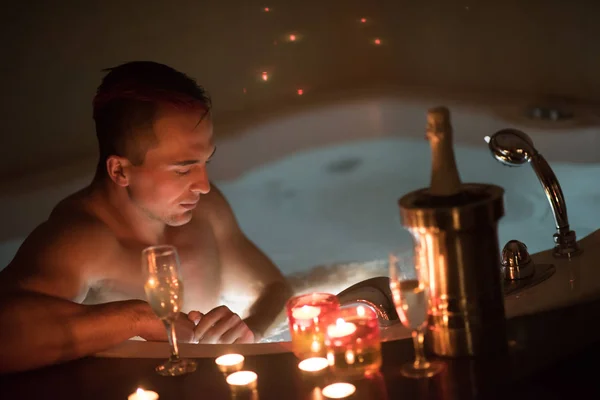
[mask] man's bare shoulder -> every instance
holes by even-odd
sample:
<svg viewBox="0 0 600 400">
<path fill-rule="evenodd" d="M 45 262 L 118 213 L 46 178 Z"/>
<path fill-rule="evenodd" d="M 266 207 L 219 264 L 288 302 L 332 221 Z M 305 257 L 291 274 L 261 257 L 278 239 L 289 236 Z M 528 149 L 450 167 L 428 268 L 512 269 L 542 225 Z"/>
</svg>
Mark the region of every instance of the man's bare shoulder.
<svg viewBox="0 0 600 400">
<path fill-rule="evenodd" d="M 77 202 L 63 201 L 53 211 L 48 219 L 33 230 L 23 243 L 12 261 L 0 274 L 0 283 L 2 287 L 12 286 L 27 290 L 38 291 L 45 293 L 62 290 L 66 291 L 64 297 L 77 298 L 94 282 L 94 265 L 101 263 L 102 259 L 110 256 L 118 246 L 118 241 L 110 229 L 101 221 Z M 62 280 L 63 284 L 57 282 Z"/>
<path fill-rule="evenodd" d="M 224 194 L 220 191 L 216 185 L 211 184 L 211 189 L 209 193 L 202 195 L 197 210 L 200 217 L 208 220 L 216 231 L 226 231 L 230 232 L 238 229 L 238 225 L 233 210 L 230 205 Z"/>
</svg>

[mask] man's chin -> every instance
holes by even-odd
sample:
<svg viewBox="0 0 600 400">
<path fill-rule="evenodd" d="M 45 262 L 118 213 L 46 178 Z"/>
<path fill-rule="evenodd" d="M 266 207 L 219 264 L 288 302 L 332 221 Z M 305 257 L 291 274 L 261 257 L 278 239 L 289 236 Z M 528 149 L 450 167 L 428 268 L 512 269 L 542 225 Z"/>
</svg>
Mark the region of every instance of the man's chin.
<svg viewBox="0 0 600 400">
<path fill-rule="evenodd" d="M 184 225 L 188 223 L 192 220 L 193 215 L 192 210 L 188 210 L 181 214 L 173 216 L 166 221 L 166 224 L 170 226 L 175 227 Z"/>
</svg>

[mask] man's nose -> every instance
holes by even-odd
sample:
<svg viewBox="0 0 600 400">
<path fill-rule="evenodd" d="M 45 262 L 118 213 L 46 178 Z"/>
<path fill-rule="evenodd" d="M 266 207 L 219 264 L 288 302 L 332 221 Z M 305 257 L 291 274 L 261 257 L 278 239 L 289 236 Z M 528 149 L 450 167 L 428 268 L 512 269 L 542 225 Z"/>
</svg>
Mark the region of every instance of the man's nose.
<svg viewBox="0 0 600 400">
<path fill-rule="evenodd" d="M 207 171 L 205 166 L 198 169 L 194 177 L 194 181 L 191 186 L 191 191 L 195 193 L 206 194 L 210 192 L 210 183 L 208 177 Z"/>
</svg>

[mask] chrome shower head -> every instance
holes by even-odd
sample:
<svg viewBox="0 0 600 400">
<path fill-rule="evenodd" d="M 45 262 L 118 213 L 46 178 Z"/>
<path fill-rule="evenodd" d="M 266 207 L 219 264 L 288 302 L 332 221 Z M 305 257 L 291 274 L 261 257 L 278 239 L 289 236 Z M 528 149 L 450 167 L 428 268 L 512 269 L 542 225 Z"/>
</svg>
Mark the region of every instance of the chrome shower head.
<svg viewBox="0 0 600 400">
<path fill-rule="evenodd" d="M 532 140 L 527 134 L 515 129 L 504 129 L 497 132 L 490 137 L 485 138 L 488 143 L 490 150 L 495 158 L 502 163 L 509 166 L 519 166 L 530 161 L 533 156 L 537 154 L 537 150 L 534 148 Z"/>
<path fill-rule="evenodd" d="M 582 252 L 577 243 L 575 231 L 570 230 L 564 196 L 560 185 L 552 169 L 543 156 L 536 150 L 530 137 L 521 131 L 514 129 L 504 129 L 497 132 L 490 137 L 486 135 L 485 139 L 494 158 L 504 165 L 515 167 L 526 163 L 530 163 L 540 182 L 545 192 L 554 216 L 556 231 L 554 235 L 555 246 L 554 255 L 558 257 L 570 257 Z"/>
</svg>

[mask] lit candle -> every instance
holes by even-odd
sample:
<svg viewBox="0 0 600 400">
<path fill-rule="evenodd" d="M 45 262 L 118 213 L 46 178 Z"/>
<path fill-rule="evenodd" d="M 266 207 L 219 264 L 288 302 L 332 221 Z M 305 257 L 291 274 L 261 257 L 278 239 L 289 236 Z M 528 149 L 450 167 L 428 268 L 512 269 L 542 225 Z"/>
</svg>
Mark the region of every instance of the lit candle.
<svg viewBox="0 0 600 400">
<path fill-rule="evenodd" d="M 257 385 L 257 373 L 250 371 L 239 371 L 233 373 L 226 378 L 227 383 L 228 383 L 233 391 L 248 390 L 252 390 L 256 389 Z"/>
<path fill-rule="evenodd" d="M 344 321 L 342 318 L 338 318 L 335 325 L 329 325 L 327 329 L 327 335 L 333 339 L 337 338 L 341 338 L 350 335 L 356 331 L 356 324 Z"/>
<path fill-rule="evenodd" d="M 307 305 L 302 306 L 294 308 L 292 311 L 292 315 L 295 319 L 304 320 L 309 320 L 319 316 L 321 312 L 321 308 Z"/>
<path fill-rule="evenodd" d="M 215 359 L 215 363 L 217 364 L 220 371 L 224 373 L 230 373 L 234 372 L 239 371 L 243 368 L 244 362 L 245 359 L 243 355 L 237 354 L 227 354 L 219 357 Z"/>
<path fill-rule="evenodd" d="M 298 368 L 303 371 L 311 373 L 319 372 L 323 370 L 328 367 L 328 361 L 326 358 L 318 357 L 312 357 L 302 361 L 298 364 Z"/>
<path fill-rule="evenodd" d="M 322 389 L 322 393 L 325 397 L 333 399 L 339 399 L 347 397 L 352 395 L 356 391 L 356 387 L 349 383 L 345 383 L 341 382 L 339 383 L 335 383 L 327 386 Z"/>
<path fill-rule="evenodd" d="M 155 391 L 146 390 L 139 388 L 135 392 L 128 396 L 128 400 L 157 400 L 159 397 L 158 393 L 154 392 Z"/>
</svg>

